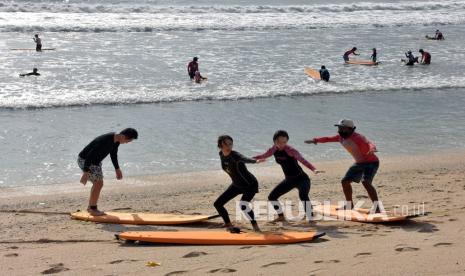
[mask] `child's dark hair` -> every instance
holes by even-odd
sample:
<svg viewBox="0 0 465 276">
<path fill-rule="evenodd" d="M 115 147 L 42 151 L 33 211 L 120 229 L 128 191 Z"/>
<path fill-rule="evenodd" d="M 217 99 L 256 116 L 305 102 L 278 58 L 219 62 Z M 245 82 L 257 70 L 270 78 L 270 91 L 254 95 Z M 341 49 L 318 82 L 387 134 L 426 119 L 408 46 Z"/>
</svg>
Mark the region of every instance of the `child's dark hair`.
<svg viewBox="0 0 465 276">
<path fill-rule="evenodd" d="M 231 136 L 227 135 L 222 135 L 218 137 L 217 144 L 218 148 L 220 148 L 221 150 L 223 143 L 227 140 L 229 140 L 233 142 L 233 138 Z"/>
<path fill-rule="evenodd" d="M 133 128 L 127 128 L 123 130 L 119 133 L 123 135 L 128 139 L 132 139 L 130 140 L 137 139 L 138 137 L 138 132 Z"/>
<path fill-rule="evenodd" d="M 289 141 L 289 136 L 287 132 L 284 130 L 279 130 L 275 132 L 273 136 L 273 141 L 275 141 L 280 137 L 284 137 L 288 139 Z"/>
</svg>

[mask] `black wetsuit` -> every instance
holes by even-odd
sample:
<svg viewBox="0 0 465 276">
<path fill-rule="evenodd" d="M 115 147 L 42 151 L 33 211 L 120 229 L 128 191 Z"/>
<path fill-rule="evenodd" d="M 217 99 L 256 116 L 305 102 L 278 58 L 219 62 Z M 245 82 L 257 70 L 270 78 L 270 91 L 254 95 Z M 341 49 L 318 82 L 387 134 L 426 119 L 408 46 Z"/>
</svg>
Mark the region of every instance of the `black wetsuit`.
<svg viewBox="0 0 465 276">
<path fill-rule="evenodd" d="M 328 82 L 330 77 L 330 74 L 328 70 L 326 69 L 320 69 L 319 74 L 320 72 L 320 78 L 325 81 Z"/>
<path fill-rule="evenodd" d="M 256 163 L 256 160 L 247 158 L 235 151 L 232 151 L 228 156 L 224 156 L 221 150 L 219 154 L 220 156 L 222 169 L 231 177 L 232 183 L 218 198 L 214 203 L 214 206 L 223 219 L 225 223 L 230 223 L 228 212 L 224 207 L 225 204 L 238 195 L 242 194 L 241 200 L 245 203 L 250 202 L 258 191 L 258 180 L 246 169 L 245 163 Z M 253 223 L 255 220 L 254 213 L 251 209 L 247 214 Z M 245 205 L 241 205 L 241 209 L 245 211 L 247 207 Z"/>
<path fill-rule="evenodd" d="M 33 72 L 29 72 L 31 73 L 21 74 L 20 75 L 21 77 L 28 76 L 40 76 L 40 74 L 36 72 L 35 73 Z"/>
<path fill-rule="evenodd" d="M 119 142 L 114 142 L 114 137 L 115 133 L 107 133 L 96 138 L 92 141 L 79 153 L 79 157 L 83 158 L 85 161 L 83 170 L 88 173 L 90 165 L 99 165 L 104 158 L 109 154 L 110 154 L 113 165 L 115 169 L 119 169 L 119 166 L 117 156 L 118 148 L 120 144 Z"/>
<path fill-rule="evenodd" d="M 310 180 L 309 176 L 305 173 L 298 163 L 296 159 L 288 154 L 285 150 L 277 150 L 273 154 L 277 163 L 281 166 L 285 176 L 285 179 L 276 186 L 271 192 L 268 197 L 268 199 L 271 203 L 279 215 L 283 214 L 282 207 L 278 200 L 281 196 L 287 193 L 294 188 L 297 188 L 299 193 L 299 198 L 302 202 L 306 214 L 308 219 L 312 216 L 311 211 L 311 206 L 309 197 L 310 185 Z"/>
</svg>

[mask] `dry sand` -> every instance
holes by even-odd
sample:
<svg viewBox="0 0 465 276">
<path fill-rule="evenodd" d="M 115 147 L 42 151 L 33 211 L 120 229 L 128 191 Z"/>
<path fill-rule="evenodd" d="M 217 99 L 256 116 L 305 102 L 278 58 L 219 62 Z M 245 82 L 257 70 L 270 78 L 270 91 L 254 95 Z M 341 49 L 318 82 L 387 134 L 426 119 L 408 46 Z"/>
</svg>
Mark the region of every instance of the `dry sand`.
<svg viewBox="0 0 465 276">
<path fill-rule="evenodd" d="M 249 246 L 191 246 L 131 245 L 117 242 L 113 237 L 114 233 L 130 230 L 164 230 L 181 231 L 187 229 L 219 231 L 222 224 L 220 219 L 201 224 L 178 227 L 114 225 L 98 224 L 72 220 L 66 214 L 41 214 L 8 212 L 8 210 L 28 210 L 65 213 L 85 208 L 90 187 L 82 187 L 78 182 L 54 187 L 55 194 L 43 195 L 33 195 L 38 189 L 15 188 L 1 189 L 0 200 L 0 275 L 32 275 L 52 273 L 64 275 L 188 275 L 219 274 L 240 275 L 282 275 L 286 273 L 297 275 L 409 275 L 465 274 L 465 152 L 448 152 L 427 155 L 382 157 L 381 167 L 375 181 L 380 197 L 389 209 L 398 204 L 412 206 L 425 202 L 425 210 L 432 214 L 403 223 L 379 225 L 340 221 L 318 221 L 314 227 L 298 223 L 282 224 L 259 222 L 263 230 L 284 230 L 303 231 L 311 229 L 325 231 L 327 235 L 313 242 L 289 245 Z M 216 214 L 211 204 L 230 182 L 222 171 L 202 172 L 128 178 L 118 183 L 109 177 L 98 205 L 104 210 L 183 213 L 188 214 Z M 343 197 L 339 180 L 350 164 L 350 159 L 340 161 L 315 163 L 319 169 L 326 170 L 326 174 L 312 176 L 311 199 L 340 201 Z M 265 200 L 269 191 L 282 179 L 282 173 L 277 166 L 249 165 L 259 180 L 262 189 L 255 199 Z M 366 193 L 361 185 L 354 184 L 354 194 L 358 199 L 366 200 Z M 297 193 L 293 190 L 285 199 L 297 200 Z M 149 267 L 145 265 L 149 261 L 159 262 L 161 266 Z M 227 205 L 234 217 L 234 203 Z M 242 221 L 241 226 L 250 230 L 248 223 Z"/>
</svg>

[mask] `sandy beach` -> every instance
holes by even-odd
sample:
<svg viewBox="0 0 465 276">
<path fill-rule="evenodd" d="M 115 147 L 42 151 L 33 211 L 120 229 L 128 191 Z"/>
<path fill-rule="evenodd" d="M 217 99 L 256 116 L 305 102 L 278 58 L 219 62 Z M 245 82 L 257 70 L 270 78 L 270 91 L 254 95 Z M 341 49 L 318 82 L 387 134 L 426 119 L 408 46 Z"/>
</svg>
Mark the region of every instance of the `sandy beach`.
<svg viewBox="0 0 465 276">
<path fill-rule="evenodd" d="M 246 246 L 177 246 L 124 244 L 113 239 L 115 233 L 131 230 L 168 230 L 172 231 L 193 230 L 221 231 L 222 219 L 215 219 L 206 223 L 178 227 L 156 226 L 108 225 L 72 220 L 66 213 L 85 208 L 90 186 L 82 187 L 78 182 L 60 186 L 49 195 L 20 194 L 21 188 L 3 188 L 0 200 L 0 219 L 2 227 L 0 234 L 0 266 L 2 275 L 30 275 L 58 273 L 64 275 L 198 275 L 208 274 L 253 275 L 281 275 L 288 273 L 299 275 L 333 275 L 343 273 L 347 275 L 463 275 L 465 271 L 465 203 L 465 183 L 463 169 L 465 165 L 465 152 L 443 152 L 423 155 L 381 157 L 381 167 L 374 182 L 387 210 L 399 205 L 415 206 L 423 203 L 429 215 L 406 222 L 386 225 L 357 223 L 344 221 L 320 221 L 310 226 L 297 222 L 272 224 L 260 221 L 262 229 L 268 231 L 292 230 L 296 231 L 315 230 L 327 232 L 325 236 L 313 242 L 290 245 Z M 215 215 L 212 203 L 229 183 L 227 175 L 220 171 L 201 172 L 127 178 L 117 183 L 109 173 L 99 205 L 104 210 L 117 210 L 123 212 L 152 212 Z M 311 200 L 330 200 L 336 202 L 343 198 L 339 180 L 352 160 L 314 163 L 326 174 L 312 176 Z M 258 165 L 251 168 L 260 182 L 260 192 L 255 200 L 265 200 L 270 190 L 281 180 L 282 172 L 277 166 Z M 354 195 L 361 200 L 367 200 L 365 191 L 361 185 L 354 185 Z M 24 210 L 50 212 L 46 214 L 10 212 L 12 210 Z M 297 192 L 293 191 L 285 199 L 297 201 Z M 150 260 L 162 264 L 155 267 L 145 266 Z M 234 217 L 234 202 L 228 205 L 232 219 Z M 243 221 L 238 224 L 250 231 L 250 225 Z"/>
</svg>

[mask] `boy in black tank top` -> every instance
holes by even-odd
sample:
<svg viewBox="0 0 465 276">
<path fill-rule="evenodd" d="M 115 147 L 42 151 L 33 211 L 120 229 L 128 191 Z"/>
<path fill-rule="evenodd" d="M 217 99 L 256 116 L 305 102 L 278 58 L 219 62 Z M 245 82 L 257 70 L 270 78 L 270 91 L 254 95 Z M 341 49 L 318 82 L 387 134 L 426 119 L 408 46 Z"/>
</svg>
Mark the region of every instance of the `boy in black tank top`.
<svg viewBox="0 0 465 276">
<path fill-rule="evenodd" d="M 276 162 L 281 166 L 285 176 L 285 179 L 278 184 L 271 192 L 268 197 L 269 200 L 278 214 L 278 218 L 274 221 L 281 221 L 285 220 L 282 207 L 278 200 L 280 197 L 295 188 L 299 190 L 299 198 L 302 203 L 308 220 L 311 220 L 312 214 L 312 210 L 309 197 L 310 185 L 310 179 L 297 162 L 299 161 L 316 174 L 324 172 L 322 171 L 318 171 L 313 165 L 303 158 L 299 152 L 287 144 L 289 137 L 286 131 L 282 130 L 278 130 L 273 136 L 274 146 L 269 149 L 264 154 L 258 155 L 252 158 L 259 160 L 265 159 L 273 155 L 274 155 Z"/>
</svg>

